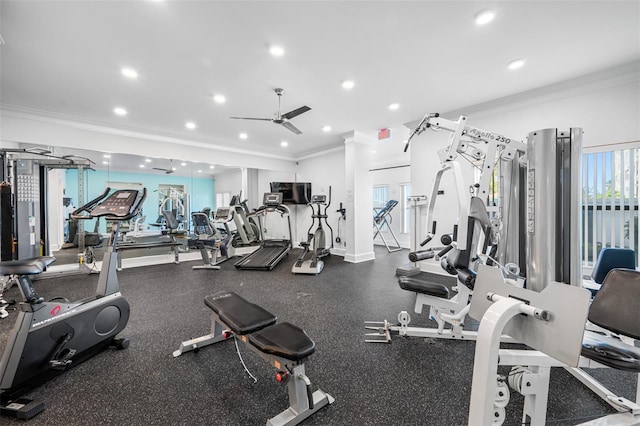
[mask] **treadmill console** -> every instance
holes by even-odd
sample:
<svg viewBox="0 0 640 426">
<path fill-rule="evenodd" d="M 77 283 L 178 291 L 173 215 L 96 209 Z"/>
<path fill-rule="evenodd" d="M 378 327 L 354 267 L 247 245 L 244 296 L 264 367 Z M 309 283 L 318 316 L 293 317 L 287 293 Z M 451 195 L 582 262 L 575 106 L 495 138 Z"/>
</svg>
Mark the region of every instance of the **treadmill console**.
<svg viewBox="0 0 640 426">
<path fill-rule="evenodd" d="M 226 222 L 230 219 L 231 215 L 231 209 L 227 207 L 223 207 L 225 208 L 218 208 L 215 213 L 214 221 L 219 222 Z"/>
<path fill-rule="evenodd" d="M 263 205 L 266 206 L 272 207 L 281 205 L 283 200 L 283 194 L 278 192 L 279 193 L 265 193 L 263 199 Z"/>
<path fill-rule="evenodd" d="M 139 193 L 137 190 L 117 190 L 91 211 L 91 216 L 95 217 L 106 216 L 113 218 L 119 218 L 126 217 L 130 213 Z"/>
<path fill-rule="evenodd" d="M 327 195 L 312 195 L 310 203 L 319 204 L 326 204 L 327 197 L 325 196 Z"/>
</svg>

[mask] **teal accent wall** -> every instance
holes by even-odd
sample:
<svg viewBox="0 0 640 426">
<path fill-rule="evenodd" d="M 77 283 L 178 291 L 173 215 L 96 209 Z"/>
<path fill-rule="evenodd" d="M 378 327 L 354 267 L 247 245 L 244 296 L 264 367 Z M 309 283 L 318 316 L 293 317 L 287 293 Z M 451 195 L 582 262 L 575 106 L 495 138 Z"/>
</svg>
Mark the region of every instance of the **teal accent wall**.
<svg viewBox="0 0 640 426">
<path fill-rule="evenodd" d="M 215 211 L 215 180 L 211 178 L 198 178 L 184 177 L 165 174 L 141 174 L 118 172 L 92 171 L 85 171 L 85 203 L 99 196 L 104 192 L 107 182 L 114 182 L 137 183 L 142 184 L 147 190 L 147 197 L 144 203 L 142 212 L 146 217 L 146 223 L 154 223 L 159 215 L 159 204 L 160 194 L 156 191 L 159 185 L 183 185 L 190 199 L 190 204 L 186 206 L 190 212 L 199 211 L 206 207 L 210 207 Z M 78 180 L 77 169 L 67 169 L 65 176 L 66 182 L 65 197 L 71 197 L 75 207 L 79 207 L 78 200 Z M 87 220 L 84 226 L 86 231 L 93 231 L 95 222 L 92 220 Z M 106 227 L 104 221 L 100 222 L 100 232 L 106 233 Z"/>
</svg>

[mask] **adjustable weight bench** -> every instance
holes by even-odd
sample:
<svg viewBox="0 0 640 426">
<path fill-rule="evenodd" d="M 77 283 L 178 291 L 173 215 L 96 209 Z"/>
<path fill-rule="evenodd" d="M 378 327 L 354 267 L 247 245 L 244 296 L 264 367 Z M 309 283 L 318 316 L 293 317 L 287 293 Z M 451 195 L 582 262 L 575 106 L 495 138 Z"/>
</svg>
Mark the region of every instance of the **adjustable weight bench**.
<svg viewBox="0 0 640 426">
<path fill-rule="evenodd" d="M 173 353 L 174 357 L 236 336 L 252 350 L 278 370 L 276 377 L 278 381 L 288 380 L 289 407 L 281 413 L 267 421 L 267 426 L 296 425 L 325 406 L 334 402 L 333 397 L 319 389 L 313 392 L 309 378 L 305 374 L 304 360 L 315 351 L 315 342 L 309 338 L 305 331 L 294 325 L 287 322 L 277 323 L 277 317 L 259 306 L 250 302 L 233 292 L 223 291 L 205 297 L 204 302 L 212 311 L 211 333 L 191 340 L 182 342 L 178 350 Z"/>
</svg>

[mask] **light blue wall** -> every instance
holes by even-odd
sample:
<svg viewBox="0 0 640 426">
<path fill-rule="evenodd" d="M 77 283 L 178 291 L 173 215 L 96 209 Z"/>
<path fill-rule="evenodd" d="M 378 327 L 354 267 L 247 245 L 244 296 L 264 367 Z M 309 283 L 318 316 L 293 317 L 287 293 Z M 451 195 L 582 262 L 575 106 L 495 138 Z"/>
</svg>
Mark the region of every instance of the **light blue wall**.
<svg viewBox="0 0 640 426">
<path fill-rule="evenodd" d="M 143 214 L 147 216 L 147 223 L 154 223 L 158 217 L 159 193 L 154 191 L 161 185 L 183 185 L 190 198 L 190 211 L 199 211 L 204 207 L 210 207 L 215 210 L 215 182 L 213 178 L 194 178 L 169 175 L 141 174 L 117 172 L 91 171 L 85 171 L 85 203 L 102 194 L 106 186 L 106 181 L 115 182 L 140 183 L 147 189 L 147 197 L 143 205 Z M 66 173 L 66 182 L 65 197 L 71 197 L 75 207 L 78 207 L 78 185 L 77 170 L 69 169 Z M 93 230 L 94 221 L 86 221 L 85 230 Z M 100 232 L 106 232 L 105 222 L 101 220 L 101 227 Z"/>
</svg>

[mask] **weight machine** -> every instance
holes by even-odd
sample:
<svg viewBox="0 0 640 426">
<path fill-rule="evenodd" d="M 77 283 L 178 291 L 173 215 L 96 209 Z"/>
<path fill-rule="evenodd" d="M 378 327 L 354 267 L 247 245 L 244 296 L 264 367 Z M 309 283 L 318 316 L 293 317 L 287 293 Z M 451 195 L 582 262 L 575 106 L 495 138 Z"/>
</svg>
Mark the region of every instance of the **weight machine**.
<svg viewBox="0 0 640 426">
<path fill-rule="evenodd" d="M 474 287 L 477 266 L 481 263 L 498 264 L 497 256 L 500 237 L 498 231 L 501 227 L 500 218 L 495 211 L 492 218 L 486 206 L 491 187 L 491 178 L 499 162 L 511 163 L 527 150 L 524 142 L 495 133 L 468 126 L 466 116 L 460 116 L 456 122 L 442 118 L 437 114 L 427 114 L 412 133 L 405 147 L 405 152 L 412 138 L 429 128 L 433 130 L 445 130 L 450 132 L 448 147 L 438 152 L 442 167 L 436 174 L 430 197 L 427 201 L 427 221 L 429 232 L 419 246 L 424 247 L 436 237 L 437 227 L 435 212 L 443 174 L 448 173 L 453 175 L 458 208 L 458 221 L 453 230 L 442 234 L 440 240 L 445 247 L 436 252 L 434 248 L 415 250 L 409 254 L 410 261 L 415 262 L 436 257 L 445 271 L 457 277 L 457 282 L 453 289 L 456 293 L 453 297 L 448 286 L 431 283 L 409 276 L 399 276 L 400 288 L 416 293 L 415 313 L 421 314 L 424 306 L 429 306 L 429 318 L 436 321 L 438 328 L 410 327 L 411 316 L 404 310 L 398 316 L 398 325 L 387 322 L 365 322 L 365 328 L 376 331 L 366 335 L 366 342 L 390 342 L 392 333 L 410 336 L 472 340 L 476 338 L 476 332 L 463 329 Z M 478 177 L 471 182 L 466 182 L 462 167 L 464 159 L 478 171 Z M 509 276 L 517 281 L 519 271 L 516 265 L 508 265 Z"/>
</svg>

